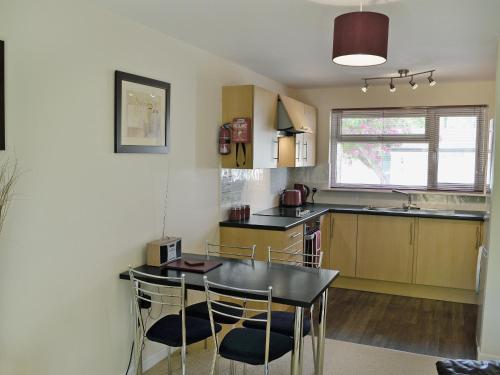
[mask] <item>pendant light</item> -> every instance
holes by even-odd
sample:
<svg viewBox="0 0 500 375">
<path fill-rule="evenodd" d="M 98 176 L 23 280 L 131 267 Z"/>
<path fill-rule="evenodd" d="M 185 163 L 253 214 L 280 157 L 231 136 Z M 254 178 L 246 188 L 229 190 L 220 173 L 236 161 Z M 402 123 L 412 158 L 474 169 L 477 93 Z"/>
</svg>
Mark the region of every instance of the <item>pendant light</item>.
<svg viewBox="0 0 500 375">
<path fill-rule="evenodd" d="M 363 12 L 361 3 L 360 11 L 347 13 L 336 17 L 334 23 L 332 60 L 335 64 L 350 66 L 369 66 L 378 65 L 386 62 L 387 58 L 389 18 L 383 14 L 372 12 Z"/>
</svg>

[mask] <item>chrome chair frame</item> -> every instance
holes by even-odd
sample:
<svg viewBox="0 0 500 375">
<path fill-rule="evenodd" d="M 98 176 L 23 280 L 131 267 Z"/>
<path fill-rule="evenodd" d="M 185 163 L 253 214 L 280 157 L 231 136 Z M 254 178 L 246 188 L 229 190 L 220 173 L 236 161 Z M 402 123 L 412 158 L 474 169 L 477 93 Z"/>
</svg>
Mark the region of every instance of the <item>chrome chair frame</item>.
<svg viewBox="0 0 500 375">
<path fill-rule="evenodd" d="M 208 257 L 211 255 L 223 256 L 228 257 L 234 257 L 247 258 L 253 260 L 255 259 L 255 253 L 256 245 L 246 246 L 231 245 L 219 244 L 212 243 L 207 240 L 205 244 L 205 248 L 206 256 Z M 232 252 L 223 251 L 224 248 L 231 249 L 236 249 L 248 251 L 251 251 L 250 254 L 243 252 L 236 253 Z M 211 250 L 211 247 L 218 247 L 220 250 Z"/>
<path fill-rule="evenodd" d="M 293 244 L 281 250 L 276 250 L 271 248 L 271 246 L 268 246 L 268 263 L 274 262 L 291 263 L 294 265 L 307 266 L 314 268 L 321 268 L 323 257 L 323 252 L 321 251 L 317 254 L 310 254 L 304 253 L 303 249 L 299 249 L 296 251 L 287 251 L 295 246 L 297 244 Z M 284 254 L 273 257 L 272 253 L 279 254 Z"/>
<path fill-rule="evenodd" d="M 238 288 L 212 282 L 208 281 L 207 275 L 203 277 L 204 281 L 213 339 L 214 339 L 214 354 L 210 374 L 214 375 L 216 365 L 219 359 L 219 340 L 215 331 L 214 314 L 218 314 L 224 316 L 236 318 L 237 316 L 216 310 L 218 306 L 223 307 L 229 307 L 234 308 L 226 303 L 222 300 L 212 298 L 212 294 L 217 298 L 224 297 L 243 301 L 243 306 L 236 309 L 244 311 L 240 319 L 245 320 L 262 322 L 266 323 L 265 335 L 265 361 L 264 365 L 265 371 L 265 375 L 269 375 L 269 351 L 271 327 L 272 286 L 268 286 L 268 290 L 257 290 Z M 221 292 L 221 290 L 225 290 L 238 293 L 247 293 L 262 296 L 262 299 L 235 296 L 234 294 Z M 259 303 L 268 305 L 265 309 L 250 308 L 245 306 L 247 301 Z M 257 314 L 266 312 L 266 319 L 248 318 L 246 312 L 252 312 Z M 234 363 L 231 359 L 231 375 L 234 375 Z M 218 289 L 216 292 L 212 288 Z"/>
<path fill-rule="evenodd" d="M 182 370 L 182 375 L 186 374 L 186 326 L 185 303 L 185 274 L 181 274 L 181 277 L 165 277 L 148 274 L 134 270 L 129 264 L 129 273 L 134 295 L 134 319 L 135 341 L 135 364 L 137 373 L 142 373 L 142 351 L 147 330 L 143 321 L 139 304 L 140 300 L 146 301 L 152 305 L 180 307 L 181 311 L 181 319 L 182 325 L 181 329 L 182 335 L 181 358 Z M 167 365 L 167 370 L 169 375 L 172 373 L 171 356 L 171 347 L 167 346 L 168 350 Z M 141 280 L 135 276 L 143 276 L 152 279 L 161 280 L 167 284 L 158 284 Z M 179 303 L 172 303 L 164 301 L 164 298 L 169 299 L 178 299 Z M 142 287 L 147 286 L 151 288 L 156 288 L 157 292 Z M 178 290 L 180 295 L 170 294 L 174 290 Z M 151 299 L 144 298 L 144 295 L 150 295 Z M 139 322 L 139 329 L 137 329 L 137 322 Z M 165 289 L 165 293 L 160 291 Z M 159 299 L 155 301 L 155 297 Z M 174 285 L 167 285 L 169 283 Z"/>
<path fill-rule="evenodd" d="M 321 268 L 323 257 L 323 252 L 321 251 L 317 254 L 310 254 L 304 253 L 303 248 L 296 251 L 286 251 L 297 244 L 293 244 L 282 250 L 275 250 L 268 246 L 268 262 L 292 263 L 293 265 L 300 266 L 306 266 L 314 268 Z M 316 337 L 314 329 L 314 304 L 309 308 L 311 327 L 311 335 L 313 358 L 315 369 L 315 373 L 318 373 L 317 364 L 317 354 L 316 347 L 317 349 Z M 279 254 L 283 254 L 276 257 L 273 257 L 272 253 Z M 326 301 L 322 302 L 326 304 Z"/>
<path fill-rule="evenodd" d="M 239 259 L 240 258 L 244 259 L 248 259 L 255 260 L 255 255 L 256 245 L 246 246 L 233 245 L 219 244 L 213 243 L 206 239 L 205 244 L 205 252 L 207 259 L 212 255 L 233 258 Z M 207 349 L 208 345 L 205 339 L 204 348 Z M 235 251 L 225 251 L 222 249 L 231 249 Z M 214 247 L 218 248 L 218 250 L 213 250 Z M 245 305 L 245 302 L 242 303 Z M 241 250 L 243 251 L 236 251 Z"/>
</svg>

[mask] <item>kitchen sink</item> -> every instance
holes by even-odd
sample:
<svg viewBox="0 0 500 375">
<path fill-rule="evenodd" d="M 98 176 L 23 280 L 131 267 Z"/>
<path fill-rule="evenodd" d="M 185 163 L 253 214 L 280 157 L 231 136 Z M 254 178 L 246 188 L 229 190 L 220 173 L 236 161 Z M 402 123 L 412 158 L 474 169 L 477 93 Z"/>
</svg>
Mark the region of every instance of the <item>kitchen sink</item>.
<svg viewBox="0 0 500 375">
<path fill-rule="evenodd" d="M 410 210 L 406 208 L 400 207 L 378 207 L 368 206 L 364 209 L 371 211 L 379 211 L 388 212 L 386 211 L 393 212 L 409 212 Z"/>
<path fill-rule="evenodd" d="M 365 210 L 373 211 L 386 212 L 402 212 L 406 213 L 415 212 L 424 213 L 429 212 L 429 213 L 449 215 L 455 214 L 455 210 L 449 210 L 429 208 L 416 208 L 394 207 L 382 207 L 366 206 Z"/>
<path fill-rule="evenodd" d="M 438 209 L 430 208 L 421 208 L 420 211 L 423 212 L 428 212 L 432 213 L 441 214 L 451 215 L 456 213 L 455 210 Z"/>
</svg>

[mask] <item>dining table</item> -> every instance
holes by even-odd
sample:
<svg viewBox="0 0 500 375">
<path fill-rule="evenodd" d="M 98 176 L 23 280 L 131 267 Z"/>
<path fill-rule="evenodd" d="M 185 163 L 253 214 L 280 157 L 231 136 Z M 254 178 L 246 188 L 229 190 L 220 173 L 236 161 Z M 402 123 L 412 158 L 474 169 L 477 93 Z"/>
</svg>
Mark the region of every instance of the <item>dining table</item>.
<svg viewBox="0 0 500 375">
<path fill-rule="evenodd" d="M 179 277 L 184 273 L 186 290 L 205 291 L 203 276 L 207 276 L 208 280 L 220 284 L 242 289 L 267 290 L 270 285 L 272 289 L 272 301 L 284 305 L 291 306 L 295 312 L 294 327 L 294 342 L 291 357 L 290 375 L 302 375 L 303 361 L 303 322 L 305 309 L 311 308 L 315 303 L 319 302 L 318 326 L 315 363 L 316 375 L 323 375 L 328 291 L 331 284 L 340 275 L 339 271 L 326 269 L 306 267 L 298 265 L 278 263 L 248 259 L 238 259 L 189 253 L 183 252 L 181 259 L 195 261 L 213 260 L 222 262 L 219 266 L 205 273 L 193 272 L 171 269 L 167 265 L 158 267 L 146 265 L 142 265 L 134 268 L 136 270 L 152 276 Z M 127 270 L 119 274 L 120 279 L 130 280 L 129 271 Z M 156 277 L 149 279 L 145 276 L 141 278 L 145 281 L 160 282 Z M 239 297 L 253 298 L 258 297 L 250 294 L 238 294 Z M 137 333 L 134 340 L 138 340 Z M 142 373 L 140 369 L 136 373 Z M 140 364 L 137 368 L 141 368 Z"/>
</svg>

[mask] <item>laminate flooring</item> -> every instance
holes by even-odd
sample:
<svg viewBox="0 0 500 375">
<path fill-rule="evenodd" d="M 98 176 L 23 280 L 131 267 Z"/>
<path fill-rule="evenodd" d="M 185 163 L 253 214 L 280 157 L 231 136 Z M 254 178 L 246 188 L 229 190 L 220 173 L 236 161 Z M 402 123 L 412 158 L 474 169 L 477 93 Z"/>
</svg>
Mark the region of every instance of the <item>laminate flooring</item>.
<svg viewBox="0 0 500 375">
<path fill-rule="evenodd" d="M 475 334 L 476 330 L 477 306 L 475 305 L 391 295 L 352 290 L 334 288 L 329 291 L 326 338 L 416 353 L 449 358 L 461 358 L 476 359 L 476 353 Z"/>
</svg>

